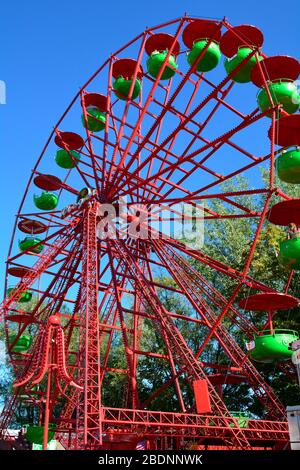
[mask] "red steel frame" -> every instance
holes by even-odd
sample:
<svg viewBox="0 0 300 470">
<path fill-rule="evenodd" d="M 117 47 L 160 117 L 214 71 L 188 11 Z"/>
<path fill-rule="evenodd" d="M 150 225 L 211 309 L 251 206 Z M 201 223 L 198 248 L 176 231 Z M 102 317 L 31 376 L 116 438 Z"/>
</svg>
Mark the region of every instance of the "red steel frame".
<svg viewBox="0 0 300 470">
<path fill-rule="evenodd" d="M 84 222 L 83 232 L 82 271 L 81 296 L 79 313 L 80 321 L 79 346 L 79 371 L 80 384 L 83 388 L 83 394 L 78 395 L 77 434 L 76 439 L 77 443 L 77 447 L 94 448 L 102 444 L 101 394 L 100 367 L 100 337 L 98 307 L 98 266 L 99 262 L 97 244 L 97 204 L 92 202 L 92 207 L 87 209 Z"/>
<path fill-rule="evenodd" d="M 148 438 L 153 448 L 165 448 L 168 438 L 177 449 L 192 440 L 203 446 L 220 446 L 224 448 L 249 449 L 254 447 L 285 448 L 289 439 L 284 407 L 225 326 L 223 320 L 228 319 L 250 339 L 258 330 L 234 304 L 242 286 L 248 286 L 263 292 L 273 292 L 272 288 L 249 275 L 249 269 L 271 200 L 274 195 L 289 199 L 274 183 L 274 159 L 279 150 L 275 150 L 275 119 L 278 108 L 269 95 L 273 129 L 270 150 L 266 155 L 257 156 L 234 141 L 239 132 L 259 123 L 269 111 L 262 113 L 256 108 L 244 114 L 230 104 L 228 99 L 234 87 L 233 72 L 216 85 L 204 74 L 195 71 L 205 49 L 194 65 L 185 72 L 177 71 L 175 78 L 166 85 L 160 81 L 161 71 L 156 80 L 145 74 L 142 79 L 148 84 L 148 94 L 137 102 L 127 99 L 122 110 L 112 91 L 112 68 L 114 63 L 134 47 L 138 50 L 134 79 L 145 55 L 145 44 L 150 35 L 162 30 L 172 30 L 174 40 L 165 60 L 165 64 L 185 26 L 194 19 L 186 16 L 147 30 L 111 56 L 82 87 L 55 127 L 47 142 L 30 178 L 17 215 L 8 257 L 8 267 L 22 267 L 24 252 L 13 256 L 16 231 L 20 220 L 33 217 L 47 225 L 48 230 L 44 239 L 45 249 L 17 286 L 13 295 L 5 299 L 1 307 L 1 316 L 5 318 L 7 341 L 11 327 L 10 314 L 21 314 L 18 301 L 23 290 L 30 288 L 38 299 L 29 323 L 18 323 L 16 340 L 9 345 L 9 354 L 19 385 L 16 392 L 6 404 L 1 417 L 1 433 L 7 429 L 22 394 L 26 394 L 30 403 L 39 410 L 41 424 L 50 420 L 56 424 L 57 437 L 67 449 L 100 449 L 115 445 L 134 447 L 141 436 Z M 140 239 L 105 238 L 97 232 L 103 203 L 117 204 L 124 195 L 128 197 L 129 208 L 142 203 L 150 215 L 158 204 L 188 203 L 193 207 L 202 200 L 219 200 L 229 205 L 228 213 L 222 214 L 204 207 L 205 221 L 247 218 L 256 222 L 256 229 L 244 267 L 240 272 L 200 250 L 192 249 L 171 237 Z M 96 190 L 90 199 L 63 220 L 59 211 L 24 213 L 35 175 L 42 175 L 42 161 L 55 135 L 62 136 L 63 119 L 80 103 L 85 123 L 88 119 L 84 98 L 90 86 L 97 87 L 104 76 L 107 81 L 107 116 L 104 134 L 95 134 L 86 129 L 85 145 L 80 149 L 81 161 L 61 183 L 60 197 L 67 193 L 78 194 L 78 182 Z M 65 320 L 64 330 L 67 352 L 67 376 L 62 376 L 64 384 L 52 384 L 49 371 L 47 391 L 36 393 L 29 379 L 35 375 L 43 356 L 38 347 L 49 317 L 54 314 Z M 246 380 L 267 412 L 267 420 L 249 420 L 247 428 L 241 429 L 224 404 L 220 380 L 224 371 L 239 383 Z M 167 361 L 170 369 L 170 378 L 143 401 L 139 398 L 138 369 L 141 355 Z M 266 186 L 251 190 L 223 191 L 218 185 L 265 162 L 269 164 L 269 181 Z M 200 415 L 187 406 L 181 386 L 181 379 L 191 385 L 200 378 L 207 382 L 212 409 L 211 415 Z M 102 384 L 107 373 L 121 374 L 127 378 L 123 402 L 117 409 L 102 404 Z M 236 286 L 228 300 L 189 263 L 188 259 L 198 261 L 222 276 L 229 277 Z M 184 296 L 195 311 L 195 316 L 190 317 L 167 311 L 158 295 L 162 288 Z M 192 351 L 176 324 L 176 318 L 199 325 L 207 334 L 198 350 Z M 237 153 L 243 162 L 236 159 L 236 167 L 223 175 L 209 166 L 211 160 L 225 145 Z M 144 319 L 151 320 L 154 330 L 163 338 L 165 354 L 141 350 Z M 230 113 L 239 123 L 211 140 L 205 137 L 205 131 L 221 110 Z M 153 400 L 169 387 L 174 387 L 179 410 L 173 413 L 148 409 Z M 26 354 L 15 354 L 12 349 L 18 338 L 33 321 L 40 333 Z M 201 360 L 205 349 L 212 339 L 218 341 L 229 360 L 228 366 Z M 127 367 L 123 369 L 108 366 L 115 334 L 121 334 Z M 196 172 L 213 179 L 194 190 L 187 190 L 191 175 Z M 176 287 L 162 285 L 155 277 L 155 268 L 164 269 L 175 283 Z M 245 197 L 254 198 L 258 195 L 264 197 L 264 208 L 258 212 L 247 206 Z M 84 388 L 70 390 L 67 377 L 71 377 Z M 214 23 L 220 28 L 233 29 L 226 19 Z M 177 99 L 188 88 L 189 98 L 179 105 Z M 55 405 L 64 402 L 60 416 L 55 416 Z M 209 90 L 205 96 L 195 101 L 203 86 Z M 70 307 L 72 314 L 60 312 L 63 303 Z M 134 300 L 129 308 L 124 299 L 129 295 Z M 284 364 L 281 369 L 292 376 L 292 370 Z M 178 143 L 183 137 L 186 143 L 183 152 Z M 75 351 L 73 343 L 77 331 L 79 336 Z M 292 278 L 292 272 L 287 279 L 286 293 Z M 164 123 L 171 123 L 166 136 Z M 267 79 L 261 67 L 264 86 Z M 254 48 L 251 56 L 262 52 Z M 158 214 L 157 221 L 162 222 L 164 217 Z"/>
</svg>

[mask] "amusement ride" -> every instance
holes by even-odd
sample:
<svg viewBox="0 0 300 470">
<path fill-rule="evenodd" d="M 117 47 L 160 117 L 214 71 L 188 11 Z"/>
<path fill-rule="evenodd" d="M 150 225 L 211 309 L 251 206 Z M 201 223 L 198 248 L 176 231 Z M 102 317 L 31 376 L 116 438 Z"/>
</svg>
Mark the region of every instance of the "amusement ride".
<svg viewBox="0 0 300 470">
<path fill-rule="evenodd" d="M 300 99 L 296 81 L 300 72 L 300 64 L 295 58 L 283 55 L 267 56 L 263 49 L 264 37 L 257 27 L 249 25 L 232 26 L 227 19 L 215 20 L 186 16 L 146 30 L 110 56 L 81 88 L 54 128 L 31 174 L 17 214 L 7 261 L 5 297 L 1 305 L 1 318 L 5 323 L 8 358 L 14 373 L 13 392 L 6 402 L 0 418 L 0 432 L 3 438 L 14 421 L 16 411 L 24 406 L 31 411 L 25 434 L 26 440 L 45 449 L 54 437 L 66 449 L 135 449 L 142 445 L 149 449 L 217 448 L 222 449 L 288 449 L 289 439 L 285 408 L 259 370 L 262 364 L 274 364 L 293 379 L 290 344 L 299 338 L 297 331 L 273 328 L 273 319 L 278 311 L 290 311 L 298 306 L 298 299 L 288 293 L 295 271 L 300 270 L 300 199 L 292 199 L 275 183 L 277 174 L 280 181 L 293 185 L 300 183 Z M 205 228 L 231 220 L 233 226 L 241 219 L 248 219 L 253 233 L 243 267 L 238 269 L 211 256 L 201 247 L 162 231 L 161 227 L 166 218 L 176 220 L 182 204 L 192 212 L 201 204 Z M 267 223 L 290 228 L 289 236 L 281 241 L 278 258 L 286 273 L 283 290 L 278 292 L 252 275 L 251 265 L 262 229 Z M 226 407 L 222 391 L 225 384 L 238 385 L 244 384 L 262 406 L 263 415 L 259 417 Z M 156 388 L 141 372 L 145 358 L 164 364 L 168 371 L 165 382 Z M 117 405 L 111 406 L 105 390 L 108 382 L 121 375 L 125 386 Z M 185 300 L 190 307 L 185 314 L 169 311 L 163 300 L 164 291 Z M 226 184 L 245 174 L 252 178 L 253 189 L 226 190 Z M 144 339 L 150 329 L 159 338 L 164 350 L 146 350 Z M 227 361 L 208 362 L 205 352 L 216 343 L 226 356 Z M 170 392 L 177 404 L 173 411 L 157 408 L 158 397 Z M 187 334 L 189 328 L 200 329 L 202 342 L 194 350 Z M 233 292 L 226 298 L 219 287 L 225 278 L 230 280 Z M 257 326 L 248 312 L 255 312 L 265 319 L 264 327 Z M 114 361 L 116 343 L 124 357 L 125 367 Z M 255 211 L 250 203 L 260 197 L 264 203 Z M 218 211 L 212 204 L 215 200 L 226 206 L 226 211 Z M 267 182 L 258 177 L 263 166 L 267 171 Z M 147 226 L 147 237 L 138 236 L 143 224 Z M 216 284 L 206 277 L 207 271 L 215 274 Z M 164 284 L 159 273 L 173 281 Z M 243 336 L 243 345 L 236 336 L 236 332 Z"/>
</svg>

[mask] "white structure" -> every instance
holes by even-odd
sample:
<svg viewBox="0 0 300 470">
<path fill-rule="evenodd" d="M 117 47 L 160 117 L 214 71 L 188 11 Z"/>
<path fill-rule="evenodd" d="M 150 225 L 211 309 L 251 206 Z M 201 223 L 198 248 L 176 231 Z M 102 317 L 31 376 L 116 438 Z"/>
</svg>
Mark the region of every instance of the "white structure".
<svg viewBox="0 0 300 470">
<path fill-rule="evenodd" d="M 300 450 L 300 406 L 298 405 L 296 406 L 288 406 L 287 409 L 287 414 L 289 430 L 291 447 L 292 450 Z"/>
<path fill-rule="evenodd" d="M 291 343 L 290 347 L 294 352 L 292 357 L 292 361 L 295 365 L 297 370 L 298 378 L 298 382 L 300 387 L 300 339 Z"/>
</svg>

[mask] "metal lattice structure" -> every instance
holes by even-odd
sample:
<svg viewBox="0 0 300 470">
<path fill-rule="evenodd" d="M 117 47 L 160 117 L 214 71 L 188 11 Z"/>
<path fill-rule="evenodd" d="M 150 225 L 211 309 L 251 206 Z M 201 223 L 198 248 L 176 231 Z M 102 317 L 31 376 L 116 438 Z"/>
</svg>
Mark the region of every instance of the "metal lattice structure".
<svg viewBox="0 0 300 470">
<path fill-rule="evenodd" d="M 264 296 L 257 310 L 269 311 L 269 320 L 263 329 L 272 328 L 272 316 L 277 309 L 293 308 L 299 302 L 287 293 L 294 271 L 287 273 L 285 293 L 279 293 L 251 275 L 251 264 L 263 225 L 269 216 L 275 194 L 285 202 L 291 199 L 274 184 L 274 162 L 282 147 L 299 144 L 299 115 L 285 110 L 268 89 L 269 83 L 280 68 L 285 67 L 285 77 L 295 80 L 299 73 L 299 62 L 283 57 L 268 58 L 261 50 L 264 36 L 256 27 L 245 25 L 234 27 L 225 19 L 218 21 L 184 17 L 145 31 L 110 57 L 83 86 L 57 124 L 33 170 L 18 212 L 8 258 L 6 290 L 13 276 L 21 279 L 2 302 L 1 315 L 5 322 L 9 357 L 15 372 L 15 394 L 7 402 L 1 416 L 2 433 L 9 427 L 16 409 L 22 401 L 33 408 L 36 424 L 44 426 L 43 444 L 46 449 L 50 422 L 61 444 L 70 449 L 134 448 L 143 439 L 150 448 L 181 448 L 192 442 L 199 446 L 239 449 L 288 447 L 288 430 L 284 408 L 234 334 L 239 331 L 249 342 L 259 331 L 239 302 L 242 292 L 252 289 Z M 192 212 L 204 203 L 201 219 L 209 231 L 209 224 L 248 219 L 253 235 L 243 267 L 239 270 L 209 255 L 207 251 L 161 231 L 165 219 L 175 222 L 182 203 Z M 249 417 L 244 427 L 224 403 L 222 388 L 225 383 L 238 384 L 247 383 L 264 410 L 264 419 Z M 144 358 L 165 362 L 169 377 L 156 389 L 147 383 L 149 396 L 145 396 L 140 368 Z M 245 46 L 250 50 L 226 75 L 222 69 L 200 71 L 212 47 L 219 43 L 222 54 L 231 59 Z M 263 164 L 270 177 L 265 185 L 256 177 L 253 190 L 225 190 L 224 184 L 243 174 L 257 174 Z M 124 390 L 117 406 L 109 406 L 104 388 L 106 377 L 123 376 Z M 253 90 L 254 83 L 266 92 L 269 101 L 266 109 L 260 109 L 251 95 L 241 103 L 241 87 Z M 163 292 L 171 292 L 190 306 L 186 314 L 169 311 L 163 300 Z M 172 388 L 175 411 L 152 409 L 152 402 Z M 163 345 L 163 352 L 143 350 L 146 325 Z M 217 280 L 229 279 L 233 288 L 229 298 L 205 275 L 213 271 Z M 227 359 L 223 362 L 209 362 L 206 349 L 217 343 Z M 251 84 L 241 86 L 235 79 L 240 72 L 244 73 L 252 60 Z M 201 333 L 200 345 L 193 349 L 186 332 L 197 327 Z M 205 42 L 193 63 L 184 55 L 201 42 Z M 117 343 L 127 365 L 121 368 L 112 354 Z M 22 241 L 20 252 L 16 253 L 16 236 L 20 231 L 32 236 Z M 35 301 L 30 311 L 24 309 L 24 292 L 29 292 Z M 49 160 L 57 149 L 55 174 L 48 174 Z M 279 367 L 293 378 L 295 370 L 285 362 Z M 34 201 L 39 210 L 32 210 L 35 188 L 44 191 Z M 254 211 L 253 204 L 259 196 L 263 201 L 263 208 Z M 172 283 L 164 284 L 158 274 L 170 277 Z M 215 202 L 224 204 L 227 211 L 217 211 Z M 33 332 L 28 345 L 23 347 L 29 331 Z M 159 57 L 161 68 L 151 71 Z M 138 236 L 145 225 L 147 237 Z M 156 226 L 147 224 L 154 218 Z M 123 210 L 126 198 L 128 211 Z"/>
</svg>

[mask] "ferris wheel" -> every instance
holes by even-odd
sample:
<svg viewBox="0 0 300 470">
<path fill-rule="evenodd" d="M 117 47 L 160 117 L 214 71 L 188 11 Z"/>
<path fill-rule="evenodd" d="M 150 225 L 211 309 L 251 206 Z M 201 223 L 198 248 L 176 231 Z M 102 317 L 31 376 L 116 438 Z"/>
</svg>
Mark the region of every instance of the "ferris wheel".
<svg viewBox="0 0 300 470">
<path fill-rule="evenodd" d="M 299 300 L 287 293 L 294 271 L 300 269 L 299 200 L 289 198 L 274 182 L 275 170 L 281 180 L 291 184 L 300 184 L 300 99 L 296 84 L 300 69 L 299 61 L 289 56 L 267 56 L 263 51 L 263 33 L 256 27 L 248 25 L 233 26 L 226 20 L 208 20 L 185 16 L 145 31 L 109 57 L 83 86 L 54 128 L 32 172 L 17 215 L 7 262 L 6 293 L 1 309 L 5 324 L 9 357 L 15 373 L 14 393 L 2 412 L 1 430 L 7 429 L 17 407 L 22 401 L 33 408 L 33 419 L 27 430 L 27 439 L 45 447 L 54 436 L 68 449 L 140 448 L 142 441 L 149 448 L 181 448 L 192 442 L 197 445 L 244 449 L 260 446 L 283 448 L 287 445 L 288 433 L 284 407 L 257 368 L 260 363 L 279 363 L 283 368 L 292 355 L 288 345 L 299 337 L 297 331 L 273 329 L 273 318 L 277 311 L 295 308 Z M 205 247 L 163 230 L 164 222 L 182 221 L 180 210 L 182 206 L 197 226 L 209 231 L 212 223 L 220 225 L 230 219 L 233 227 L 240 219 L 247 219 L 253 233 L 248 253 L 240 270 L 208 254 Z M 280 244 L 279 261 L 287 268 L 285 292 L 278 292 L 251 274 L 251 263 L 264 223 L 290 227 L 290 235 Z M 263 405 L 265 419 L 259 419 L 228 409 L 222 395 L 223 385 L 247 383 L 252 393 Z M 141 373 L 144 357 L 165 362 L 169 377 L 156 388 Z M 126 386 L 118 404 L 111 407 L 105 393 L 105 379 L 122 375 Z M 168 310 L 163 300 L 163 292 L 173 293 L 189 305 L 186 314 Z M 175 406 L 173 411 L 154 408 L 153 401 L 171 389 Z M 253 188 L 227 190 L 225 184 L 244 174 L 252 180 Z M 207 361 L 206 349 L 212 344 L 218 344 L 227 359 L 221 363 Z M 164 351 L 144 350 L 144 337 L 151 329 L 159 339 Z M 228 297 L 205 275 L 212 271 L 217 279 L 231 279 L 232 291 Z M 265 314 L 265 325 L 260 331 L 247 315 L 247 310 Z M 201 342 L 194 350 L 187 336 L 190 327 L 201 331 Z M 116 341 L 121 344 L 126 366 L 122 368 L 113 360 Z M 148 381 L 149 394 L 141 398 L 141 382 Z M 260 195 L 264 205 L 255 211 L 252 203 Z M 269 173 L 265 184 L 259 176 L 262 165 Z M 235 337 L 235 330 L 243 334 L 246 346 L 242 346 Z M 214 202 L 222 203 L 225 211 L 215 209 Z M 163 284 L 159 273 L 172 281 Z M 273 205 L 274 194 L 282 200 Z"/>
</svg>

